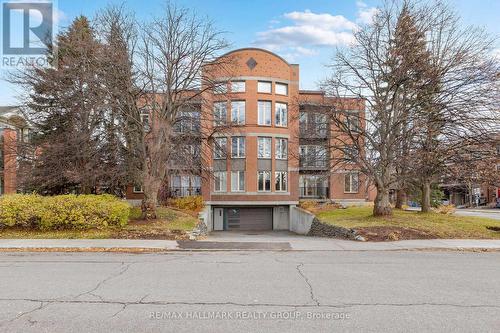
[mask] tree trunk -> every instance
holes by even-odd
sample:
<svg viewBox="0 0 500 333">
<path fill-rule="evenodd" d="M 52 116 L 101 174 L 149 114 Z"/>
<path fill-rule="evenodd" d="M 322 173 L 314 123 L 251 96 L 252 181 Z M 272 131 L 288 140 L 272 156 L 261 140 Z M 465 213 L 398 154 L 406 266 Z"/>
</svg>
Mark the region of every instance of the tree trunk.
<svg viewBox="0 0 500 333">
<path fill-rule="evenodd" d="M 389 190 L 385 188 L 382 188 L 377 186 L 377 194 L 374 203 L 373 215 L 376 216 L 388 216 L 392 215 L 392 208 L 390 204 L 389 195 Z"/>
<path fill-rule="evenodd" d="M 144 196 L 141 206 L 142 214 L 141 218 L 146 220 L 151 219 L 157 219 L 158 192 L 161 185 L 162 181 L 161 179 L 157 179 L 151 175 L 146 175 L 143 186 Z"/>
<path fill-rule="evenodd" d="M 398 189 L 396 195 L 396 199 L 395 208 L 398 209 L 402 209 L 402 206 L 407 204 L 407 200 L 406 191 L 405 189 Z"/>
<path fill-rule="evenodd" d="M 426 180 L 425 179 L 422 183 L 422 193 L 421 202 L 422 206 L 421 208 L 421 212 L 426 213 L 430 212 L 431 208 L 431 186 L 430 181 Z"/>
</svg>

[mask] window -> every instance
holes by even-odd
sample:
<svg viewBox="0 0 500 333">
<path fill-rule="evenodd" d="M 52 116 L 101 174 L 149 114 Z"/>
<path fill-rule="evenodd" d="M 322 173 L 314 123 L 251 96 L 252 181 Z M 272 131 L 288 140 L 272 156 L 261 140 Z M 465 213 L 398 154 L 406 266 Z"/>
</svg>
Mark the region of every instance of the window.
<svg viewBox="0 0 500 333">
<path fill-rule="evenodd" d="M 351 132 L 359 132 L 360 130 L 360 122 L 359 115 L 357 111 L 350 111 L 352 112 L 348 112 L 346 116 L 346 125 L 347 129 Z"/>
<path fill-rule="evenodd" d="M 345 161 L 348 162 L 353 163 L 357 161 L 359 157 L 359 152 L 356 146 L 350 145 L 343 148 L 344 158 Z"/>
<path fill-rule="evenodd" d="M 276 126 L 285 127 L 287 126 L 287 104 L 283 103 L 275 103 L 275 124 Z"/>
<path fill-rule="evenodd" d="M 180 111 L 179 115 L 178 115 L 174 124 L 174 130 L 178 133 L 198 133 L 200 130 L 200 113 L 197 111 Z"/>
<path fill-rule="evenodd" d="M 134 185 L 133 189 L 133 193 L 143 193 L 143 187 L 140 185 Z"/>
<path fill-rule="evenodd" d="M 275 158 L 278 159 L 282 159 L 286 160 L 288 158 L 287 153 L 288 148 L 287 145 L 287 139 L 281 138 L 277 138 L 275 144 Z"/>
<path fill-rule="evenodd" d="M 221 83 L 217 83 L 214 87 L 214 94 L 223 94 L 227 93 L 227 82 L 219 82 Z"/>
<path fill-rule="evenodd" d="M 214 172 L 215 182 L 215 186 L 214 188 L 215 192 L 226 192 L 227 188 L 227 176 L 225 171 L 219 172 L 221 171 L 217 172 Z"/>
<path fill-rule="evenodd" d="M 241 92 L 245 92 L 246 87 L 245 82 L 246 81 L 234 81 L 232 82 L 231 83 L 231 92 L 239 93 Z"/>
<path fill-rule="evenodd" d="M 149 111 L 146 110 L 142 110 L 140 114 L 140 118 L 141 122 L 142 123 L 145 130 L 148 131 L 150 130 L 150 118 Z"/>
<path fill-rule="evenodd" d="M 349 173 L 345 174 L 344 183 L 344 192 L 347 193 L 357 193 L 359 190 L 359 177 L 358 173 L 351 172 L 353 173 Z"/>
<path fill-rule="evenodd" d="M 275 172 L 275 190 L 278 191 L 287 191 L 287 172 L 283 172 L 281 171 L 279 172 Z"/>
<path fill-rule="evenodd" d="M 214 159 L 225 159 L 227 156 L 227 139 L 225 138 L 215 138 L 214 141 Z"/>
<path fill-rule="evenodd" d="M 257 91 L 260 93 L 271 93 L 272 91 L 272 83 L 267 81 L 258 81 Z"/>
<path fill-rule="evenodd" d="M 214 105 L 214 125 L 217 126 L 222 126 L 226 124 L 227 118 L 227 103 L 225 102 L 215 102 Z"/>
<path fill-rule="evenodd" d="M 258 191 L 270 191 L 271 189 L 271 172 L 269 171 L 259 171 L 258 174 Z"/>
<path fill-rule="evenodd" d="M 269 159 L 271 158 L 271 138 L 269 137 L 259 137 L 258 140 L 258 158 L 262 158 Z"/>
<path fill-rule="evenodd" d="M 245 156 L 245 137 L 232 137 L 231 156 L 233 158 L 244 158 Z"/>
<path fill-rule="evenodd" d="M 245 190 L 245 175 L 244 171 L 235 171 L 231 172 L 231 191 L 234 192 L 240 192 Z"/>
<path fill-rule="evenodd" d="M 275 90 L 276 94 L 283 95 L 287 95 L 288 93 L 288 85 L 286 84 L 280 83 L 276 83 L 275 88 Z"/>
<path fill-rule="evenodd" d="M 258 101 L 258 125 L 271 126 L 271 102 L 269 101 Z"/>
<path fill-rule="evenodd" d="M 232 101 L 231 104 L 231 120 L 232 124 L 240 125 L 244 125 L 245 123 L 245 101 Z"/>
<path fill-rule="evenodd" d="M 302 145 L 299 150 L 300 158 L 300 166 L 307 167 L 326 167 L 328 158 L 327 149 L 325 146 L 317 145 Z"/>
</svg>

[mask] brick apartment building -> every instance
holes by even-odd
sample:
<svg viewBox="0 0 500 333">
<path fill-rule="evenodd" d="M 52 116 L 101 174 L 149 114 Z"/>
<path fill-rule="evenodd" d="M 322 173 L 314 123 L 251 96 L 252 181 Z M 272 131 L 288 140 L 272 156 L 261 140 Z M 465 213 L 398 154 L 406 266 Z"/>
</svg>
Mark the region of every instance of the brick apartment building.
<svg viewBox="0 0 500 333">
<path fill-rule="evenodd" d="M 223 95 L 210 94 L 203 97 L 212 102 L 202 105 L 202 128 L 210 128 L 219 122 L 233 124 L 228 133 L 222 133 L 214 138 L 212 158 L 209 163 L 209 170 L 201 179 L 202 184 L 201 191 L 213 220 L 209 223 L 214 230 L 289 230 L 290 208 L 298 204 L 300 199 L 330 199 L 336 201 L 354 201 L 363 202 L 370 199 L 363 177 L 353 166 L 348 170 L 334 170 L 330 168 L 329 150 L 331 137 L 328 121 L 320 112 L 326 98 L 322 92 L 299 90 L 299 65 L 289 63 L 279 56 L 263 49 L 246 48 L 229 52 L 223 56 L 229 58 L 233 67 L 230 78 L 215 74 L 215 81 L 228 82 L 226 89 L 228 93 Z M 355 100 L 351 111 L 364 112 L 364 102 Z M 203 145 L 202 149 L 209 149 L 210 145 Z M 204 155 L 211 154 L 205 150 Z"/>
<path fill-rule="evenodd" d="M 209 156 L 202 168 L 182 168 L 188 164 L 178 161 L 171 166 L 167 193 L 171 196 L 201 194 L 207 206 L 210 230 L 289 230 L 290 209 L 304 199 L 360 203 L 373 200 L 374 192 L 353 164 L 340 168 L 332 168 L 330 160 L 332 137 L 332 128 L 322 109 L 332 104 L 333 100 L 320 91 L 304 91 L 299 89 L 299 65 L 289 63 L 279 56 L 269 51 L 253 48 L 246 48 L 229 52 L 222 57 L 230 57 L 231 70 L 212 74 L 214 80 L 221 83 L 221 90 L 206 92 L 202 97 L 204 103 L 194 103 L 193 107 L 181 115 L 182 120 L 176 127 L 178 139 L 187 142 L 185 152 L 201 160 L 200 156 Z M 364 101 L 355 99 L 346 100 L 350 112 L 364 112 Z M 141 199 L 141 187 L 130 187 L 127 192 L 127 199 Z M 217 132 L 217 127 L 228 126 L 228 130 Z M 202 138 L 211 137 L 210 142 L 202 142 Z"/>
<path fill-rule="evenodd" d="M 0 107 L 0 195 L 4 194 L 15 193 L 17 189 L 16 174 L 17 165 L 16 160 L 17 140 L 23 136 L 23 130 L 19 125 L 19 123 L 23 122 L 17 107 Z M 20 134 L 18 137 L 18 131 Z"/>
</svg>

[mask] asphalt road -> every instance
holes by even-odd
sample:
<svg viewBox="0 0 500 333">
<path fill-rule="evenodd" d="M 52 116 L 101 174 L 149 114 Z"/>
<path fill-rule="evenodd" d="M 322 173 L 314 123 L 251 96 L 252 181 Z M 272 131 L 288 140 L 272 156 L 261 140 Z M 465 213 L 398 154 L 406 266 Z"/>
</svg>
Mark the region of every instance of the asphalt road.
<svg viewBox="0 0 500 333">
<path fill-rule="evenodd" d="M 468 210 L 464 210 L 460 209 L 455 212 L 455 215 L 462 216 L 468 216 L 481 217 L 493 219 L 500 220 L 500 209 L 492 209 L 485 212 L 478 211 L 474 210 L 475 211 Z"/>
<path fill-rule="evenodd" d="M 0 332 L 277 332 L 335 332 L 339 331 L 362 332 L 491 332 L 500 330 L 500 252 L 483 253 L 440 251 L 435 252 L 407 251 L 285 252 L 264 251 L 260 252 L 192 252 L 157 254 L 81 253 L 0 253 Z"/>
</svg>

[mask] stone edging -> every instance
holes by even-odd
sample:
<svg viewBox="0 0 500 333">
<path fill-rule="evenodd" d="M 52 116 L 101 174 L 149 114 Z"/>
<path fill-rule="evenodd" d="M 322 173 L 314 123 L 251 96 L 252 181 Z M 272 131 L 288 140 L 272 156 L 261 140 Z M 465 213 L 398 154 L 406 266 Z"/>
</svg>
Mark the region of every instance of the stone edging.
<svg viewBox="0 0 500 333">
<path fill-rule="evenodd" d="M 307 235 L 308 236 L 324 237 L 333 238 L 340 238 L 344 239 L 362 241 L 366 241 L 362 236 L 358 235 L 354 229 L 350 229 L 342 227 L 324 223 L 315 217 L 312 222 L 311 227 Z"/>
</svg>

